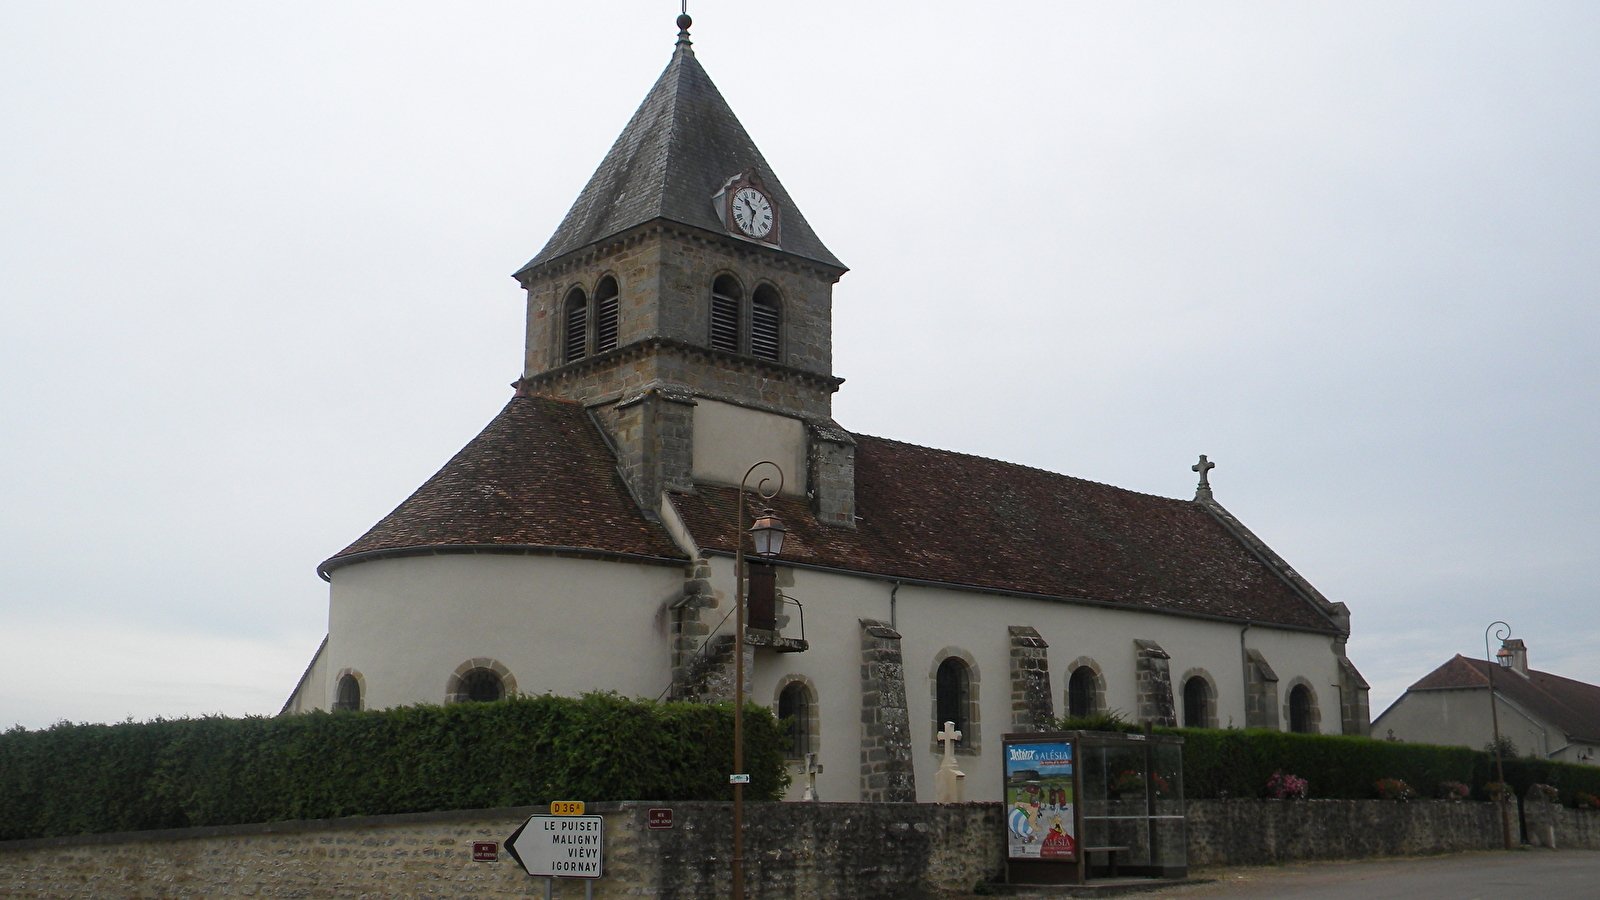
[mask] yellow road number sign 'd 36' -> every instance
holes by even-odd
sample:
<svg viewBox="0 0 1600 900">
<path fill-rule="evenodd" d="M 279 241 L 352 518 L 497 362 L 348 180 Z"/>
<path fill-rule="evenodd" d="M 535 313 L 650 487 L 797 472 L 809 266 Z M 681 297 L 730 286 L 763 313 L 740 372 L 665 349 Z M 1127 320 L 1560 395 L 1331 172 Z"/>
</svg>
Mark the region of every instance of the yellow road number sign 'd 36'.
<svg viewBox="0 0 1600 900">
<path fill-rule="evenodd" d="M 552 801 L 550 809 L 551 815 L 564 816 L 580 816 L 585 814 L 585 803 L 581 801 Z"/>
</svg>

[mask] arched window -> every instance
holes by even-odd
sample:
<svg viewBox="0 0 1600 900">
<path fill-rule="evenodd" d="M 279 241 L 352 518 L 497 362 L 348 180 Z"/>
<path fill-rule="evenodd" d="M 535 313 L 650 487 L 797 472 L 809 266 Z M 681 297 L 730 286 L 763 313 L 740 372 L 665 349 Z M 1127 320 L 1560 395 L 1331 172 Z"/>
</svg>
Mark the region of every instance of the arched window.
<svg viewBox="0 0 1600 900">
<path fill-rule="evenodd" d="M 780 340 L 781 306 L 777 292 L 772 286 L 763 284 L 756 289 L 751 299 L 751 324 L 749 353 L 753 356 L 778 362 L 780 355 Z"/>
<path fill-rule="evenodd" d="M 595 290 L 595 308 L 596 330 L 595 353 L 604 353 L 617 347 L 619 331 L 619 308 L 618 285 L 615 277 L 607 276 L 600 281 Z"/>
<path fill-rule="evenodd" d="M 588 337 L 588 310 L 587 299 L 584 292 L 581 288 L 574 287 L 568 294 L 564 303 L 564 330 L 563 335 L 564 361 L 568 363 L 582 359 L 587 355 Z"/>
<path fill-rule="evenodd" d="M 785 752 L 786 759 L 804 760 L 811 751 L 810 728 L 812 713 L 812 703 L 810 693 L 804 682 L 796 681 L 790 683 L 782 690 L 778 700 L 778 718 L 784 722 L 789 740 L 789 745 Z"/>
<path fill-rule="evenodd" d="M 504 684 L 499 674 L 491 668 L 473 668 L 462 676 L 458 699 L 471 702 L 490 702 L 502 699 L 505 693 Z"/>
<path fill-rule="evenodd" d="M 971 718 L 969 714 L 971 698 L 971 672 L 965 661 L 956 657 L 948 657 L 941 662 L 936 673 L 936 727 L 942 728 L 945 722 L 954 722 L 956 730 L 961 731 L 964 736 L 956 744 L 957 748 L 967 746 L 971 729 Z"/>
<path fill-rule="evenodd" d="M 336 697 L 332 707 L 334 711 L 357 710 L 362 709 L 362 693 L 361 684 L 356 675 L 347 672 L 339 678 L 336 688 Z"/>
<path fill-rule="evenodd" d="M 1209 716 L 1209 709 L 1211 697 L 1211 689 L 1209 683 L 1201 675 L 1195 675 L 1186 680 L 1183 687 L 1183 726 L 1189 728 L 1201 728 L 1210 727 Z"/>
<path fill-rule="evenodd" d="M 1100 711 L 1096 708 L 1097 683 L 1096 674 L 1091 667 L 1084 665 L 1073 670 L 1068 683 L 1068 713 L 1070 717 L 1079 718 L 1095 715 Z"/>
<path fill-rule="evenodd" d="M 730 275 L 725 274 L 716 278 L 713 284 L 710 321 L 710 343 L 713 349 L 736 353 L 740 352 L 742 291 L 737 281 Z"/>
<path fill-rule="evenodd" d="M 1302 684 L 1296 686 L 1291 690 L 1289 698 L 1289 707 L 1290 731 L 1297 733 L 1311 733 L 1314 701 L 1310 688 Z"/>
</svg>

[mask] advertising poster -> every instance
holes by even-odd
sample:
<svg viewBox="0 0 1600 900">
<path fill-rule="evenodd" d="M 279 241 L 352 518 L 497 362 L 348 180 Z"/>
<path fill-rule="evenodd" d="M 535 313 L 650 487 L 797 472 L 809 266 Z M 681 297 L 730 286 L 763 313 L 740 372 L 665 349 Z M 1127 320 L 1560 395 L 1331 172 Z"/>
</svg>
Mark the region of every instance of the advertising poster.
<svg viewBox="0 0 1600 900">
<path fill-rule="evenodd" d="M 1009 858 L 1075 861 L 1073 759 L 1071 742 L 1006 744 L 1005 799 L 1007 816 Z"/>
</svg>

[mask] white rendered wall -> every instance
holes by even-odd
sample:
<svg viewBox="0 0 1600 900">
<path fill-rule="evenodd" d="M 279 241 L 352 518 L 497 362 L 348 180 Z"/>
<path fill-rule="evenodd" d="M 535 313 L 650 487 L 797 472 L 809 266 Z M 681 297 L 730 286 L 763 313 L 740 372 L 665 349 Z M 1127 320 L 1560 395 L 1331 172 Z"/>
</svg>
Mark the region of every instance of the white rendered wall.
<svg viewBox="0 0 1600 900">
<path fill-rule="evenodd" d="M 782 468 L 786 478 L 783 493 L 802 497 L 806 491 L 807 436 L 805 426 L 800 420 L 698 397 L 693 413 L 693 452 L 692 471 L 694 481 L 737 486 L 755 461 L 772 461 Z M 769 466 L 753 474 L 755 480 L 772 472 Z"/>
<path fill-rule="evenodd" d="M 1492 741 L 1494 724 L 1485 688 L 1408 691 L 1373 722 L 1372 735 L 1377 738 L 1393 737 L 1402 741 L 1481 749 Z M 1542 758 L 1565 743 L 1560 732 L 1497 694 L 1496 708 L 1501 735 L 1512 739 L 1520 755 L 1536 754 Z M 1496 679 L 1520 675 L 1496 672 Z"/>
<path fill-rule="evenodd" d="M 596 690 L 615 690 L 627 696 L 657 697 L 670 681 L 665 605 L 681 597 L 684 578 L 682 566 L 531 555 L 461 554 L 372 560 L 337 569 L 332 573 L 328 645 L 322 666 L 325 679 L 347 668 L 359 671 L 365 680 L 367 709 L 419 703 L 444 703 L 448 679 L 463 662 L 480 656 L 498 660 L 510 670 L 521 693 L 575 695 Z M 330 688 L 323 687 L 322 709 Z"/>
</svg>

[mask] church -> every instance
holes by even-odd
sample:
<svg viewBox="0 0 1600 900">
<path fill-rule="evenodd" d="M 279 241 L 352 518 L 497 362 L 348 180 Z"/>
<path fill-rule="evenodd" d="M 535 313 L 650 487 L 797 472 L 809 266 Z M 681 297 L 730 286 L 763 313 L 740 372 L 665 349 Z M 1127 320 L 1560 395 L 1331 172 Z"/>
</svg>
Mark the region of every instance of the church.
<svg viewBox="0 0 1600 900">
<path fill-rule="evenodd" d="M 285 712 L 493 700 L 513 692 L 571 694 L 607 689 L 627 696 L 710 702 L 733 697 L 735 550 L 751 523 L 739 506 L 780 519 L 786 536 L 776 557 L 749 557 L 745 695 L 790 720 L 795 774 L 811 759 L 820 800 L 932 801 L 941 723 L 955 722 L 968 800 L 1001 799 L 1001 735 L 1047 728 L 1055 716 L 1116 712 L 1148 724 L 1367 734 L 1367 685 L 1345 654 L 1351 620 L 1213 498 L 1204 456 L 1194 499 L 1157 497 L 1041 470 L 852 432 L 832 419 L 832 288 L 848 270 L 822 243 L 695 57 L 684 15 L 671 60 L 546 245 L 514 275 L 527 294 L 525 360 L 512 398 L 485 429 L 385 518 L 317 568 L 331 589 L 327 636 L 284 708 Z"/>
</svg>

